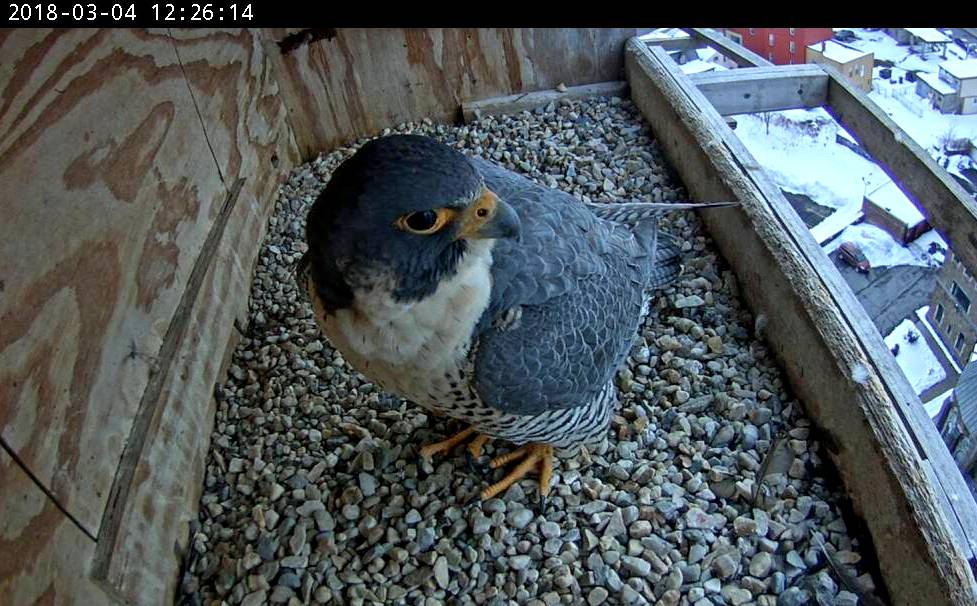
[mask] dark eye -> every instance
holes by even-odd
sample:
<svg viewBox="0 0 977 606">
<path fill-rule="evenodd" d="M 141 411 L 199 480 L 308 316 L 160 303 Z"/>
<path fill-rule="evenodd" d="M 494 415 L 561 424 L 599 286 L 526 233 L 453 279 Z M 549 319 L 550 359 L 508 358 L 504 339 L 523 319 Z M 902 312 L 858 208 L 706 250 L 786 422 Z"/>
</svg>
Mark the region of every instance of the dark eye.
<svg viewBox="0 0 977 606">
<path fill-rule="evenodd" d="M 438 220 L 438 216 L 436 212 L 432 210 L 427 210 L 410 214 L 405 219 L 405 224 L 412 230 L 420 232 L 427 231 L 434 227 Z"/>
</svg>

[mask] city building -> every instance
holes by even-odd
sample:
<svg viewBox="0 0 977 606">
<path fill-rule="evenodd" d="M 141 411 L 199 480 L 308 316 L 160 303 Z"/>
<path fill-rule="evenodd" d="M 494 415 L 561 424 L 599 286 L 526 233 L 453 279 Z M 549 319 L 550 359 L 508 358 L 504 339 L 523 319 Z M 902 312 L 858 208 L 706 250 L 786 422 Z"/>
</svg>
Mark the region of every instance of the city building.
<svg viewBox="0 0 977 606">
<path fill-rule="evenodd" d="M 916 206 L 899 188 L 893 181 L 890 180 L 865 195 L 862 209 L 866 221 L 884 230 L 900 243 L 905 245 L 911 242 L 930 229 L 929 225 L 926 219 Z"/>
<path fill-rule="evenodd" d="M 926 318 L 959 366 L 963 367 L 969 363 L 971 355 L 977 342 L 977 283 L 951 249 L 946 252 L 946 258 L 937 275 L 937 285 L 931 297 Z"/>
<path fill-rule="evenodd" d="M 917 53 L 924 55 L 928 52 L 940 52 L 942 57 L 946 57 L 946 47 L 952 41 L 949 37 L 935 28 L 886 28 L 885 32 L 899 43 L 908 45 Z"/>
<path fill-rule="evenodd" d="M 861 90 L 869 93 L 872 89 L 872 71 L 874 64 L 874 57 L 873 53 L 860 50 L 843 43 L 832 40 L 826 40 L 806 46 L 806 62 L 830 65 L 839 71 Z"/>
<path fill-rule="evenodd" d="M 832 28 L 727 28 L 722 31 L 726 36 L 750 50 L 778 65 L 801 64 L 807 63 L 805 49 L 809 45 L 832 39 Z"/>
<path fill-rule="evenodd" d="M 941 435 L 962 473 L 972 479 L 977 469 L 977 362 L 970 362 L 966 366 L 960 376 L 950 398 L 944 403 L 938 415 L 934 420 Z"/>
<path fill-rule="evenodd" d="M 946 61 L 940 64 L 939 73 L 917 73 L 916 94 L 930 101 L 933 107 L 943 113 L 973 114 L 977 112 L 977 59 Z"/>
</svg>

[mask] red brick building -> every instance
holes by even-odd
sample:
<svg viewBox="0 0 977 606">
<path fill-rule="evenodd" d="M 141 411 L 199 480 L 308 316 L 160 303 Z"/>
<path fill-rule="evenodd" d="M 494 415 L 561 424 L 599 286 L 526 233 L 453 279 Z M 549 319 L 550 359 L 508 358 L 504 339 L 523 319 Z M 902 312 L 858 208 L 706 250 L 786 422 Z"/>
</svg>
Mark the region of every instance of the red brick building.
<svg viewBox="0 0 977 606">
<path fill-rule="evenodd" d="M 727 28 L 723 30 L 725 35 L 750 50 L 778 65 L 797 64 L 806 64 L 805 50 L 807 46 L 832 38 L 832 28 Z"/>
</svg>

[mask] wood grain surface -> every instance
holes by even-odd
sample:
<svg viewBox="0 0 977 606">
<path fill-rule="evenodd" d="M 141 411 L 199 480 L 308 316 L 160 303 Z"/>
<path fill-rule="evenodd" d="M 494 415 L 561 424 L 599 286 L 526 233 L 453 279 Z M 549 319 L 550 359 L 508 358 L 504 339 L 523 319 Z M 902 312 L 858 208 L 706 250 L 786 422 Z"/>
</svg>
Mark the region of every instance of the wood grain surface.
<svg viewBox="0 0 977 606">
<path fill-rule="evenodd" d="M 120 497 L 115 533 L 100 536 L 96 569 L 132 603 L 144 603 L 147 596 L 165 596 L 165 603 L 172 603 L 179 557 L 186 545 L 188 522 L 195 518 L 214 413 L 213 387 L 233 343 L 234 320 L 245 326 L 252 271 L 276 197 L 281 168 L 292 165 L 298 158 L 274 78 L 257 31 L 172 31 L 174 42 L 223 177 L 230 190 L 225 213 L 215 224 L 212 248 L 205 245 L 201 283 L 195 286 L 195 301 L 187 307 L 172 359 L 146 423 L 145 441 L 139 453 L 134 453 L 134 466 L 124 499 Z"/>
<path fill-rule="evenodd" d="M 0 196 L 6 205 L 0 240 L 0 279 L 4 282 L 0 311 L 0 436 L 92 536 L 97 534 L 110 489 L 149 375 L 155 370 L 162 340 L 192 266 L 225 194 L 171 41 L 166 33 L 123 30 L 14 30 L 0 39 L 0 55 L 19 58 L 2 72 L 0 112 Z"/>
<path fill-rule="evenodd" d="M 335 36 L 295 48 L 290 54 L 271 53 L 299 149 L 305 159 L 348 140 L 379 132 L 382 128 L 424 118 L 445 122 L 459 120 L 458 110 L 463 102 L 552 88 L 563 82 L 567 86 L 620 80 L 623 70 L 623 44 L 637 29 L 445 28 L 352 29 L 338 29 Z M 295 30 L 271 29 L 265 31 L 270 45 L 274 45 Z"/>
<path fill-rule="evenodd" d="M 110 597 L 87 577 L 87 569 L 95 544 L 94 540 L 64 514 L 11 457 L 5 450 L 0 449 L 0 484 L 3 488 L 3 514 L 0 518 L 0 593 L 4 604 L 15 606 L 34 604 L 110 604 Z"/>
<path fill-rule="evenodd" d="M 35 565 L 59 570 L 63 550 L 84 567 L 71 573 L 105 591 L 97 602 L 68 592 L 57 600 L 79 603 L 172 603 L 178 555 L 196 508 L 213 415 L 212 389 L 231 346 L 234 320 L 244 317 L 256 253 L 275 199 L 278 181 L 299 158 L 260 31 L 11 30 L 0 32 L 0 56 L 16 58 L 0 66 L 0 195 L 6 207 L 0 230 L 0 415 L 0 439 L 17 461 L 5 468 L 0 503 L 5 513 L 19 496 L 7 490 L 9 470 L 19 471 L 49 513 L 52 534 L 40 541 Z M 19 591 L 35 582 L 13 576 L 15 603 L 33 603 L 37 598 Z"/>
</svg>

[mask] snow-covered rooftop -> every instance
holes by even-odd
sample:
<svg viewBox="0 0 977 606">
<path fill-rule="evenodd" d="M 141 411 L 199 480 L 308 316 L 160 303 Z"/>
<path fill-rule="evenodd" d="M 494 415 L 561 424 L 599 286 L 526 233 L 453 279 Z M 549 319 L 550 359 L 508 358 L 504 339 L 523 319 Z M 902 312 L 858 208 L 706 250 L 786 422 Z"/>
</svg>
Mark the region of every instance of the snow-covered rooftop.
<svg viewBox="0 0 977 606">
<path fill-rule="evenodd" d="M 923 81 L 939 94 L 946 95 L 955 93 L 957 91 L 950 84 L 940 79 L 938 75 L 933 73 L 928 73 L 920 72 L 916 74 L 918 78 Z"/>
<path fill-rule="evenodd" d="M 951 41 L 950 38 L 935 28 L 903 28 L 909 33 L 926 43 L 947 43 Z"/>
<path fill-rule="evenodd" d="M 847 226 L 837 237 L 821 248 L 830 256 L 844 241 L 850 241 L 857 245 L 865 255 L 873 268 L 903 265 L 912 265 L 924 267 L 932 266 L 935 262 L 927 252 L 912 244 L 908 246 L 903 246 L 886 231 L 867 222 Z"/>
<path fill-rule="evenodd" d="M 977 59 L 967 59 L 965 60 L 954 60 L 946 61 L 940 64 L 940 68 L 944 69 L 950 74 L 959 79 L 964 79 L 977 78 Z"/>
<path fill-rule="evenodd" d="M 924 403 L 925 410 L 931 419 L 935 419 L 939 414 L 946 400 L 952 393 L 953 389 L 951 388 L 931 399 L 929 402 Z"/>
<path fill-rule="evenodd" d="M 832 40 L 826 40 L 826 41 L 813 44 L 806 47 L 822 53 L 824 57 L 836 62 L 844 64 L 871 54 L 869 53 Z"/>
<path fill-rule="evenodd" d="M 887 346 L 891 348 L 898 343 L 900 349 L 896 361 L 918 395 L 947 377 L 946 373 L 939 361 L 927 344 L 926 340 L 921 336 L 912 343 L 909 342 L 908 335 L 909 331 L 918 332 L 912 320 L 904 319 L 884 340 Z"/>
<path fill-rule="evenodd" d="M 680 66 L 682 70 L 685 74 L 692 74 L 703 73 L 713 71 L 724 71 L 728 69 L 724 66 L 711 62 L 710 62 L 697 59 L 686 62 Z"/>
<path fill-rule="evenodd" d="M 676 38 L 681 39 L 686 38 L 690 38 L 689 34 L 678 28 L 657 28 L 650 32 L 639 36 L 639 39 L 644 40 L 652 40 L 666 38 Z"/>
<path fill-rule="evenodd" d="M 709 47 L 704 48 L 696 49 L 696 52 L 699 59 L 703 61 L 711 61 L 717 58 L 720 53 L 716 49 Z"/>
<path fill-rule="evenodd" d="M 912 227 L 924 220 L 924 216 L 913 203 L 898 187 L 892 180 L 867 194 L 867 198 L 874 203 L 890 212 L 896 218 L 907 226 Z"/>
</svg>

